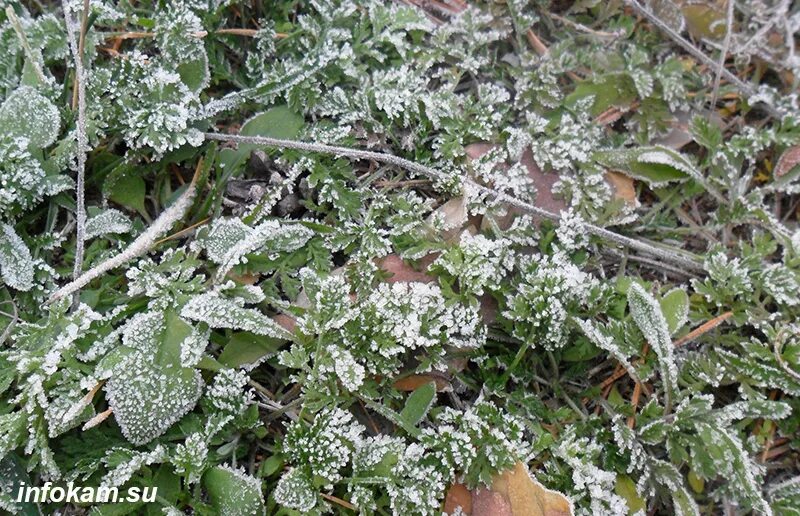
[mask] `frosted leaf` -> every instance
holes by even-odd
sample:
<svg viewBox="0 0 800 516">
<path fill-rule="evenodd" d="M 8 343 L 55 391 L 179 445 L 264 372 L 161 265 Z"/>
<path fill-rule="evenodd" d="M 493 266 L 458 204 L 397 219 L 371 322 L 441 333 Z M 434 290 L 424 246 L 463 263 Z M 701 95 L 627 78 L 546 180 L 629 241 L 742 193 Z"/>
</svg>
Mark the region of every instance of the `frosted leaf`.
<svg viewBox="0 0 800 516">
<path fill-rule="evenodd" d="M 365 368 L 355 360 L 352 354 L 346 350 L 332 345 L 328 347 L 328 351 L 334 363 L 334 370 L 344 387 L 350 391 L 357 391 L 364 381 L 365 373 Z"/>
<path fill-rule="evenodd" d="M 110 487 L 115 487 L 120 486 L 128 482 L 133 475 L 143 467 L 151 464 L 164 461 L 167 456 L 165 448 L 161 445 L 157 445 L 153 450 L 145 452 L 139 452 L 131 450 L 117 448 L 112 450 L 103 461 L 107 462 L 110 456 L 117 456 L 117 452 L 121 452 L 129 454 L 129 459 L 117 465 L 104 476 L 101 482 L 101 486 Z"/>
<path fill-rule="evenodd" d="M 214 222 L 210 231 L 204 238 L 202 242 L 204 246 L 209 259 L 217 263 L 222 263 L 226 253 L 235 245 L 240 241 L 245 238 L 251 229 L 238 218 L 223 218 Z"/>
<path fill-rule="evenodd" d="M 664 382 L 667 399 L 671 399 L 677 388 L 677 377 L 678 373 L 673 356 L 673 347 L 666 319 L 657 300 L 647 292 L 637 283 L 633 281 L 628 292 L 628 302 L 633 319 L 650 345 L 657 355 L 662 378 Z"/>
<path fill-rule="evenodd" d="M 211 504 L 217 509 L 217 513 L 226 516 L 250 516 L 263 515 L 265 511 L 263 496 L 261 488 L 261 481 L 239 470 L 224 466 L 216 466 L 205 473 L 203 477 L 203 485 L 208 493 Z"/>
<path fill-rule="evenodd" d="M 269 317 L 254 309 L 242 307 L 233 300 L 221 297 L 217 292 L 210 292 L 194 296 L 185 304 L 181 312 L 181 316 L 191 320 L 207 323 L 211 328 L 226 328 L 243 330 L 270 337 L 290 339 L 291 335 Z"/>
<path fill-rule="evenodd" d="M 105 387 L 109 404 L 124 436 L 132 443 L 138 445 L 146 444 L 162 434 L 173 424 L 193 409 L 202 392 L 203 383 L 200 373 L 193 369 L 159 365 L 149 363 L 142 359 L 130 361 L 113 375 Z"/>
<path fill-rule="evenodd" d="M 23 86 L 13 92 L 0 107 L 0 125 L 5 133 L 20 137 L 27 138 L 31 148 L 45 148 L 52 144 L 57 138 L 60 128 L 60 117 L 58 109 L 50 100 L 40 94 L 33 88 Z"/>
<path fill-rule="evenodd" d="M 201 360 L 208 344 L 210 330 L 202 330 L 198 327 L 195 327 L 190 334 L 181 342 L 180 351 L 180 362 L 183 367 L 193 367 Z"/>
<path fill-rule="evenodd" d="M 8 224 L 2 224 L 2 233 L 0 233 L 0 273 L 4 282 L 8 285 L 18 290 L 26 291 L 31 289 L 33 285 L 33 277 L 34 273 L 33 262 L 30 252 L 26 244 L 16 233 L 13 227 Z"/>
<path fill-rule="evenodd" d="M 92 217 L 87 220 L 85 230 L 85 239 L 88 240 L 95 237 L 108 234 L 119 234 L 129 232 L 132 228 L 132 223 L 128 217 L 118 210 L 113 209 L 107 209 Z"/>
<path fill-rule="evenodd" d="M 620 364 L 624 366 L 628 373 L 635 381 L 639 382 L 638 375 L 634 368 L 628 361 L 629 357 L 614 341 L 613 339 L 601 331 L 591 321 L 573 318 L 576 323 L 593 344 L 612 355 Z"/>
<path fill-rule="evenodd" d="M 244 371 L 226 368 L 219 371 L 215 377 L 213 383 L 206 391 L 205 398 L 209 403 L 213 407 L 224 414 L 232 416 L 237 416 L 242 414 L 252 402 L 253 396 L 252 390 L 244 389 L 250 379 Z"/>
<path fill-rule="evenodd" d="M 317 504 L 319 495 L 314 488 L 311 482 L 301 470 L 295 468 L 290 470 L 281 477 L 275 489 L 274 493 L 275 501 L 282 505 L 305 513 L 314 508 Z"/>
<path fill-rule="evenodd" d="M 146 355 L 153 356 L 157 353 L 159 345 L 159 335 L 163 332 L 165 327 L 163 314 L 155 311 L 150 311 L 136 314 L 128 320 L 122 330 L 122 341 L 123 345 L 137 350 Z"/>
<path fill-rule="evenodd" d="M 220 268 L 217 272 L 217 277 L 222 278 L 233 267 L 243 261 L 245 255 L 261 250 L 272 253 L 293 251 L 303 246 L 314 234 L 310 229 L 300 225 L 287 225 L 273 220 L 269 220 L 248 231 L 245 237 L 229 248 L 222 259 Z"/>
</svg>

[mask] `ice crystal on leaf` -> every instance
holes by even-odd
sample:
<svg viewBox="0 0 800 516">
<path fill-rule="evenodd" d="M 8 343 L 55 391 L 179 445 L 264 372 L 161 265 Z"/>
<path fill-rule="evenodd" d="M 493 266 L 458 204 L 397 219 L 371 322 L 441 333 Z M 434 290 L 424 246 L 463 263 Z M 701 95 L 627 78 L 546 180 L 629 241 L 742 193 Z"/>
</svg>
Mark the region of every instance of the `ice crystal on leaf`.
<svg viewBox="0 0 800 516">
<path fill-rule="evenodd" d="M 88 219 L 86 225 L 85 238 L 88 240 L 98 236 L 127 233 L 133 228 L 130 219 L 117 209 L 106 209 Z"/>
<path fill-rule="evenodd" d="M 630 287 L 628 293 L 628 302 L 632 317 L 647 341 L 655 352 L 658 358 L 661 375 L 664 382 L 667 399 L 672 399 L 677 389 L 677 380 L 678 372 L 673 355 L 673 345 L 667 323 L 658 301 L 642 288 L 638 283 L 634 282 Z"/>
<path fill-rule="evenodd" d="M 213 291 L 192 296 L 182 308 L 181 315 L 188 319 L 206 323 L 212 328 L 229 328 L 250 331 L 257 334 L 280 338 L 288 338 L 287 332 L 269 317 L 255 309 L 242 306 L 244 304 L 234 299 L 224 297 L 218 292 Z"/>
<path fill-rule="evenodd" d="M 34 266 L 33 259 L 27 246 L 23 240 L 19 237 L 12 226 L 4 223 L 2 226 L 2 234 L 0 234 L 0 273 L 4 282 L 8 285 L 18 290 L 26 291 L 31 289 L 33 285 L 34 273 Z"/>
</svg>

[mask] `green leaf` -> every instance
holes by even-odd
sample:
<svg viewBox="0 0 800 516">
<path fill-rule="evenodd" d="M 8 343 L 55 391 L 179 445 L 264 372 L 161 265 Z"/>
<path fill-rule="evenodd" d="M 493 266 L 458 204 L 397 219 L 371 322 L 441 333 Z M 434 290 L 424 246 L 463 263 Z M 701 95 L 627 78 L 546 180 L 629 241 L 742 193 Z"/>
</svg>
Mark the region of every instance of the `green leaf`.
<svg viewBox="0 0 800 516">
<path fill-rule="evenodd" d="M 689 298 L 685 291 L 679 288 L 675 288 L 668 292 L 660 301 L 660 306 L 668 325 L 670 335 L 672 335 L 686 323 L 688 315 L 689 305 Z"/>
<path fill-rule="evenodd" d="M 416 426 L 426 415 L 436 397 L 436 387 L 434 382 L 430 382 L 420 386 L 410 394 L 403 409 L 400 414 L 400 418 L 409 426 Z"/>
<path fill-rule="evenodd" d="M 208 470 L 203 477 L 203 485 L 207 492 L 212 506 L 218 510 L 218 514 L 225 516 L 248 516 L 263 515 L 265 511 L 263 496 L 261 489 L 261 482 L 257 479 L 240 471 L 223 466 L 217 466 Z"/>
<path fill-rule="evenodd" d="M 651 186 L 661 186 L 674 181 L 682 182 L 692 177 L 699 177 L 699 173 L 692 162 L 688 158 L 673 150 L 658 146 L 630 149 L 621 149 L 605 151 L 598 151 L 593 154 L 593 159 L 600 164 L 611 169 L 620 171 L 633 178 L 647 182 Z"/>
<path fill-rule="evenodd" d="M 640 511 L 646 511 L 646 502 L 639 494 L 636 488 L 636 485 L 628 475 L 619 474 L 616 479 L 615 490 L 616 494 L 625 499 L 628 509 L 628 514 L 632 515 Z"/>
<path fill-rule="evenodd" d="M 291 111 L 286 105 L 278 105 L 264 112 L 257 114 L 245 122 L 240 131 L 240 135 L 253 136 L 258 136 L 287 139 L 294 139 L 298 137 L 304 124 L 304 118 Z M 250 154 L 254 150 L 258 149 L 271 150 L 262 146 L 247 144 L 240 144 L 236 150 L 230 151 L 226 149 L 220 152 L 220 159 L 226 170 L 236 169 Z"/>
<path fill-rule="evenodd" d="M 249 332 L 238 332 L 232 336 L 223 350 L 219 357 L 219 362 L 225 366 L 234 368 L 258 363 L 262 358 L 275 353 L 285 344 L 285 340 L 272 338 Z"/>
<path fill-rule="evenodd" d="M 145 202 L 146 185 L 144 180 L 140 175 L 138 170 L 134 167 L 127 165 L 123 165 L 114 169 L 106 179 L 103 188 L 104 195 L 114 202 L 122 206 L 135 210 L 141 214 L 146 215 Z"/>
<path fill-rule="evenodd" d="M 177 67 L 177 71 L 183 83 L 192 91 L 196 93 L 208 86 L 209 78 L 208 58 L 204 50 L 193 60 L 182 61 Z"/>
<path fill-rule="evenodd" d="M 304 119 L 284 105 L 280 105 L 272 108 L 262 113 L 257 114 L 244 123 L 241 129 L 240 134 L 248 136 L 261 136 L 285 139 L 292 139 L 297 137 L 304 123 Z"/>
<path fill-rule="evenodd" d="M 27 138 L 31 149 L 39 149 L 47 147 L 54 143 L 60 131 L 60 117 L 58 109 L 51 101 L 37 92 L 34 88 L 24 86 L 15 90 L 0 106 L 0 125 L 4 134 Z"/>
<path fill-rule="evenodd" d="M 584 81 L 578 84 L 575 89 L 565 100 L 565 106 L 574 107 L 578 101 L 593 95 L 594 99 L 591 109 L 592 116 L 597 116 L 610 107 L 614 106 L 625 107 L 629 106 L 637 97 L 636 86 L 629 73 L 612 73 L 593 81 Z"/>
</svg>

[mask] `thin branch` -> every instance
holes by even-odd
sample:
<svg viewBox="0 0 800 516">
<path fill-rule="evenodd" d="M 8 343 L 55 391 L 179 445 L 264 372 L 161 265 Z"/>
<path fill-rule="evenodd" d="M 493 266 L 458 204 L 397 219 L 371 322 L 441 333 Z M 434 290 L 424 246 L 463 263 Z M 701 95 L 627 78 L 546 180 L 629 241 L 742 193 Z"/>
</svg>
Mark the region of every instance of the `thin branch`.
<svg viewBox="0 0 800 516">
<path fill-rule="evenodd" d="M 69 11 L 68 2 L 64 0 L 63 6 L 67 37 L 72 54 L 75 68 L 75 79 L 77 87 L 77 101 L 78 115 L 76 125 L 77 147 L 76 215 L 76 240 L 75 261 L 73 271 L 73 279 L 79 278 L 81 272 L 84 254 L 85 229 L 86 221 L 85 198 L 85 175 L 86 155 L 88 151 L 88 143 L 86 131 L 85 73 L 83 63 L 83 58 L 80 45 L 76 39 L 76 33 L 80 30 Z M 88 0 L 84 5 L 84 10 L 88 4 Z M 83 39 L 84 35 L 80 33 L 79 37 Z"/>
<path fill-rule="evenodd" d="M 71 282 L 59 289 L 50 296 L 48 304 L 72 294 L 93 280 L 133 259 L 145 254 L 155 245 L 159 238 L 163 235 L 179 220 L 184 216 L 191 206 L 196 193 L 196 182 L 201 169 L 202 160 L 200 159 L 194 177 L 184 193 L 151 224 L 149 228 L 138 237 L 122 252 L 110 258 L 84 273 Z"/>
<path fill-rule="evenodd" d="M 699 61 L 712 68 L 716 68 L 717 63 L 705 54 L 659 18 L 647 8 L 641 4 L 636 0 L 625 0 L 625 3 L 672 39 L 676 43 Z M 734 74 L 723 68 L 720 75 L 736 87 L 744 96 L 749 98 L 755 96 L 756 92 L 754 88 L 749 84 L 740 79 Z M 765 109 L 772 116 L 779 117 L 785 114 L 773 106 L 762 101 Z"/>
<path fill-rule="evenodd" d="M 371 160 L 396 166 L 435 180 L 446 181 L 450 179 L 447 175 L 423 165 L 391 154 L 362 150 L 344 147 L 273 138 L 212 133 L 206 133 L 205 138 L 209 140 L 227 141 L 242 144 L 260 145 L 278 148 L 284 148 Z M 584 228 L 593 235 L 610 240 L 618 244 L 649 254 L 667 262 L 700 272 L 704 270 L 701 264 L 686 256 L 628 237 L 589 223 L 584 223 Z M 474 190 L 497 200 L 508 204 L 545 219 L 558 223 L 561 218 L 558 214 L 548 211 L 522 200 L 479 184 L 468 178 L 463 178 L 463 183 Z"/>
<path fill-rule="evenodd" d="M 731 38 L 733 31 L 734 12 L 735 0 L 728 0 L 726 18 L 726 32 L 721 50 L 714 82 L 712 90 L 712 96 L 710 105 L 712 110 L 716 104 L 721 79 L 731 42 Z"/>
</svg>

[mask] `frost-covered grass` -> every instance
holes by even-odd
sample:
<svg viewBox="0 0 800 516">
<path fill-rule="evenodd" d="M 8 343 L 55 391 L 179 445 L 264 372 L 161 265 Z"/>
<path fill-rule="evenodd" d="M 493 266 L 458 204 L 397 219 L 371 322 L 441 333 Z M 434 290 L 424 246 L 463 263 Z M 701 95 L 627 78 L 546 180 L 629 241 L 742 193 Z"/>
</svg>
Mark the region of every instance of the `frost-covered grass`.
<svg viewBox="0 0 800 516">
<path fill-rule="evenodd" d="M 443 2 L 355 0 L 300 2 L 122 2 L 65 0 L 64 4 L 3 1 L 0 26 L 0 508 L 15 514 L 348 514 L 459 514 L 453 500 L 470 500 L 474 516 L 519 513 L 519 500 L 570 500 L 576 514 L 800 514 L 800 113 L 797 96 L 799 7 L 791 2 L 575 2 Z M 101 505 L 17 502 L 16 485 L 49 482 L 112 487 L 157 486 L 156 503 Z M 540 484 L 514 476 L 527 469 Z"/>
</svg>

